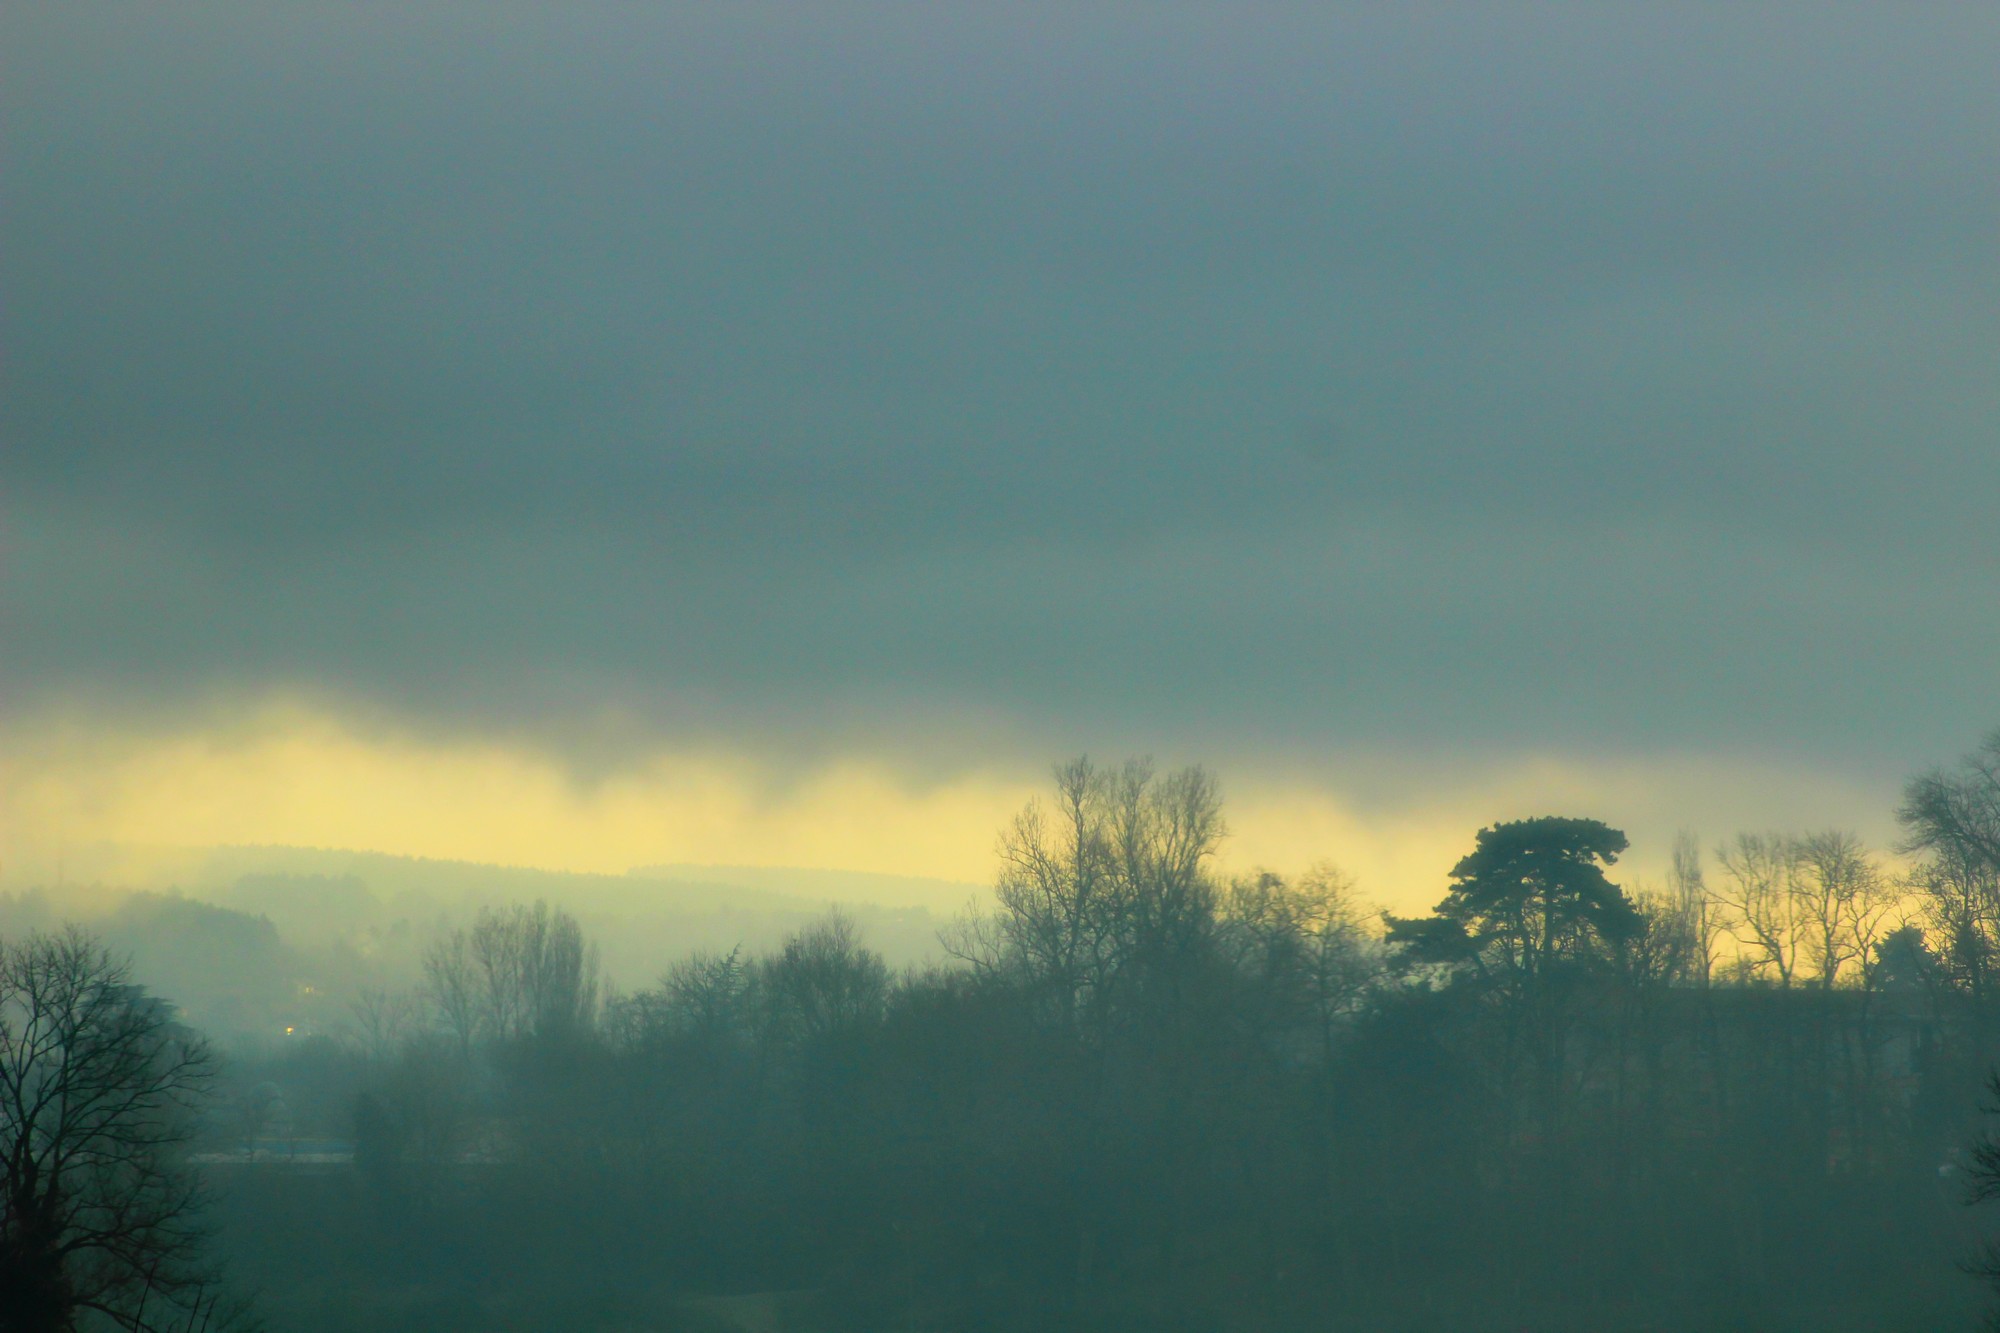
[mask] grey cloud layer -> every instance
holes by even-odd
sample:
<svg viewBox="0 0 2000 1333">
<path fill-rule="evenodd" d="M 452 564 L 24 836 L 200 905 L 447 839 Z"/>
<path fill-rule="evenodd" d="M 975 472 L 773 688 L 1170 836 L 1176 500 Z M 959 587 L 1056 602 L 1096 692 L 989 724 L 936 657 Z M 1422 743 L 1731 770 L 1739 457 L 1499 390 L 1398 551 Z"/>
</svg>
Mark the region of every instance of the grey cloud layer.
<svg viewBox="0 0 2000 1333">
<path fill-rule="evenodd" d="M 631 735 L 719 732 L 776 744 L 880 743 L 883 716 L 998 719 L 1036 745 L 1082 731 L 1123 742 L 1321 747 L 1347 741 L 1786 746 L 1834 760 L 1954 745 L 1996 711 L 1981 669 L 2000 636 L 1989 513 L 2000 479 L 1997 22 L 1965 12 L 1578 17 L 1568 8 L 1443 19 L 1293 11 L 983 15 L 860 8 L 433 9 L 280 15 L 264 6 L 134 14 L 78 8 L 7 20 L 4 487 L 7 706 L 21 711 L 57 692 L 170 704 L 216 692 L 301 687 L 450 726 L 521 728 L 561 745 L 592 709 L 636 719 Z"/>
</svg>

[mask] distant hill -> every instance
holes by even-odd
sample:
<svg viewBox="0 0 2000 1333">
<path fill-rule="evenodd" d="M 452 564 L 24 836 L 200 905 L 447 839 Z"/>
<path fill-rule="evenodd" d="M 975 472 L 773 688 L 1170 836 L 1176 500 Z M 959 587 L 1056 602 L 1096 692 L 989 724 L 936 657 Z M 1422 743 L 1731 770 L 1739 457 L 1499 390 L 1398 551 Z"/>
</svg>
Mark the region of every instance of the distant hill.
<svg viewBox="0 0 2000 1333">
<path fill-rule="evenodd" d="M 671 883 L 725 886 L 815 900 L 917 907 L 947 914 L 955 913 L 972 900 L 985 900 L 987 888 L 964 881 L 830 869 L 687 863 L 673 863 L 633 868 L 628 876 Z"/>
<path fill-rule="evenodd" d="M 203 993 L 199 1007 L 237 1027 L 281 1031 L 289 1020 L 276 1013 L 261 1022 L 258 1009 L 276 997 L 275 972 L 284 972 L 290 993 L 318 996 L 319 1027 L 337 1022 L 362 986 L 408 987 L 417 983 L 423 949 L 443 931 L 470 920 L 481 907 L 544 899 L 573 913 L 599 948 L 608 978 L 625 989 L 649 984 L 672 963 L 695 949 L 764 951 L 838 903 L 857 921 L 867 942 L 897 967 L 938 958 L 937 929 L 978 889 L 949 881 L 815 869 L 674 865 L 648 868 L 623 875 L 577 873 L 346 850 L 271 846 L 231 846 L 151 852 L 129 847 L 82 848 L 71 854 L 71 887 L 36 891 L 37 912 L 83 917 L 126 933 L 122 906 L 134 892 L 149 891 L 228 909 L 228 914 L 199 919 L 183 910 L 173 919 L 218 936 L 260 919 L 274 930 L 270 944 L 285 961 L 261 968 L 258 984 L 238 1000 Z M 203 990 L 189 969 L 157 959 L 185 995 Z M 175 958 L 200 956 L 200 942 L 188 938 L 175 951 Z"/>
<path fill-rule="evenodd" d="M 324 954 L 311 958 L 288 946 L 270 919 L 173 894 L 138 891 L 99 899 L 86 924 L 115 958 L 131 960 L 132 979 L 173 1004 L 187 1021 L 231 1045 L 277 1041 L 286 1031 L 311 1032 L 325 1009 L 324 977 L 352 983 L 354 971 Z M 80 914 L 51 892 L 36 891 L 0 897 L 0 936 L 51 929 Z"/>
</svg>

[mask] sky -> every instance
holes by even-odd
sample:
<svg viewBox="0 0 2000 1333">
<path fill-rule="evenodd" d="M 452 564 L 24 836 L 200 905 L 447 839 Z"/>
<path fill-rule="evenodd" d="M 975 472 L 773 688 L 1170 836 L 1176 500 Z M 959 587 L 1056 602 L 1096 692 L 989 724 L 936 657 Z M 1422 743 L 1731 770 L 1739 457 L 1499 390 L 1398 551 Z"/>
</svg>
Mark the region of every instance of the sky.
<svg viewBox="0 0 2000 1333">
<path fill-rule="evenodd" d="M 1554 812 L 1625 826 L 1642 873 L 1677 829 L 1845 826 L 1887 843 L 1900 784 L 1999 725 L 2000 553 L 1990 511 L 2000 488 L 2000 12 L 1989 7 L 840 4 L 10 6 L 0 20 L 0 885 L 33 881 L 73 842 L 300 843 L 589 870 L 671 861 L 793 864 L 990 880 L 996 830 L 1069 754 L 1207 763 L 1222 776 L 1238 865 L 1340 861 L 1384 902 L 1427 904 L 1479 825 Z"/>
</svg>

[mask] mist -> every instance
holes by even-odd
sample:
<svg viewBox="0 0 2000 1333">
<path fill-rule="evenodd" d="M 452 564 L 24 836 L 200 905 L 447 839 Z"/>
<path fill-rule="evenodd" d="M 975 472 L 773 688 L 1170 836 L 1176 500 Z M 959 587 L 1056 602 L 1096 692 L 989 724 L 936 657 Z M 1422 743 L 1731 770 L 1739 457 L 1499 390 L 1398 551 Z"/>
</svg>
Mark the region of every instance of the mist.
<svg viewBox="0 0 2000 1333">
<path fill-rule="evenodd" d="M 84 1 L 0 12 L 0 1330 L 1235 1330 L 1971 1329 L 2000 1308 L 2000 972 L 2000 599 L 1992 531 L 2000 417 L 2000 17 L 1983 10 L 1777 3 L 1746 9 L 889 5 L 184 4 L 138 10 Z"/>
<path fill-rule="evenodd" d="M 192 1219 L 209 1255 L 196 1295 L 255 1291 L 228 1319 L 297 1329 L 1463 1328 L 1939 1328 L 1977 1324 L 1987 1228 L 1966 1205 L 1998 1181 L 1988 1064 L 2000 954 L 2000 735 L 1960 762 L 1910 775 L 1889 849 L 1832 826 L 1675 838 L 1654 881 L 1625 879 L 1626 833 L 1592 817 L 1535 817 L 1469 829 L 1431 912 L 1387 913 L 1335 862 L 1229 873 L 1224 788 L 1209 770 L 1070 760 L 997 831 L 988 885 L 784 868 L 665 864 L 613 877 L 275 846 L 151 858 L 167 889 L 64 882 L 0 899 L 0 1004 L 31 1019 L 41 950 L 62 949 L 158 1014 L 208 1072 L 172 1141 L 206 1188 Z M 8 1047 L 10 1077 L 35 1076 L 34 1047 Z M 925 906 L 964 889 L 955 913 Z"/>
</svg>

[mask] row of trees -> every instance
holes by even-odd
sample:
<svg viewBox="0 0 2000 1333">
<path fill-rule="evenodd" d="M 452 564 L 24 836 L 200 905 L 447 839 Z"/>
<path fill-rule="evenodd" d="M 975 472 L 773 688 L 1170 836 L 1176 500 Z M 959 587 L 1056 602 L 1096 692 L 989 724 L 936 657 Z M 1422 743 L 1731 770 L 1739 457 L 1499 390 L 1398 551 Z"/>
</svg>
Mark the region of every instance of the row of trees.
<svg viewBox="0 0 2000 1333">
<path fill-rule="evenodd" d="M 1334 1294 L 1352 1322 L 1488 1317 L 1553 1326 L 1638 1316 L 1619 1299 L 1679 1307 L 1689 1320 L 1769 1322 L 1845 1300 L 1859 1326 L 1935 1323 L 1955 1299 L 1939 1166 L 1973 1128 L 1983 1000 L 1950 911 L 1982 884 L 1965 852 L 1926 842 L 1901 876 L 1847 834 L 1741 836 L 1704 855 L 1686 838 L 1659 888 L 1629 894 L 1610 879 L 1627 840 L 1593 819 L 1533 819 L 1482 830 L 1431 916 L 1383 919 L 1331 868 L 1225 877 L 1213 868 L 1225 822 L 1209 775 L 1075 762 L 1002 833 L 994 909 L 945 933 L 950 965 L 896 976 L 838 914 L 764 955 L 696 954 L 632 995 L 596 996 L 587 942 L 562 913 L 540 907 L 487 916 L 432 950 L 424 1021 L 395 1057 L 363 1062 L 360 1134 L 374 1222 L 409 1257 L 463 1225 L 494 1268 L 523 1276 L 552 1261 L 493 1220 L 575 1209 L 565 1263 L 623 1262 L 686 1284 L 820 1288 L 823 1321 L 944 1327 L 1175 1326 L 1251 1309 L 1262 1327 L 1323 1322 Z M 1888 1220 L 1904 1248 L 1888 1255 L 1871 1239 Z"/>
<path fill-rule="evenodd" d="M 333 1273 L 340 1290 L 405 1289 L 458 1272 L 510 1287 L 517 1324 L 540 1292 L 547 1327 L 638 1321 L 639 1290 L 812 1289 L 823 1326 L 953 1328 L 1699 1325 L 1936 1328 L 1961 1313 L 1951 1262 L 1959 1181 L 1992 1189 L 2000 1149 L 1965 1154 L 1999 1000 L 1991 972 L 2000 908 L 2000 739 L 1963 766 L 1918 778 L 1903 809 L 1912 869 L 1894 877 L 1852 837 L 1739 837 L 1705 858 L 1683 839 L 1665 885 L 1629 894 L 1610 879 L 1627 840 L 1594 819 L 1536 818 L 1481 830 L 1430 916 L 1381 918 L 1335 869 L 1225 877 L 1213 865 L 1225 829 L 1216 784 L 1204 771 L 1073 763 L 1003 833 L 994 909 L 946 932 L 949 964 L 895 975 L 837 913 L 764 954 L 695 954 L 632 995 L 606 994 L 578 923 L 544 904 L 486 913 L 433 944 L 420 993 L 366 997 L 348 1045 L 309 1044 L 251 1077 L 282 1086 L 292 1113 L 355 1140 L 353 1172 L 237 1179 L 226 1217 L 243 1262 L 280 1291 Z M 136 1328 L 197 1327 L 221 1310 L 212 1270 L 201 1267 L 183 1156 L 208 1057 L 85 939 L 10 944 L 0 973 L 10 1170 L 0 1258 L 11 1328 L 57 1328 L 80 1308 L 101 1308 Z M 48 1119 L 49 1091 L 99 1049 L 117 1054 L 94 1085 L 120 1090 L 99 1126 Z M 397 1326 L 387 1314 L 321 1300 L 328 1326 Z M 450 1327 L 435 1309 L 405 1326 Z"/>
</svg>

